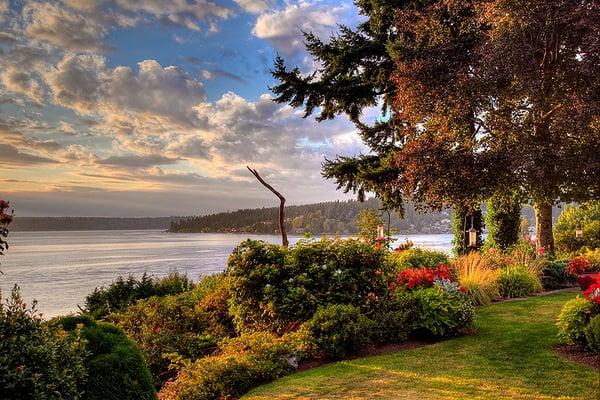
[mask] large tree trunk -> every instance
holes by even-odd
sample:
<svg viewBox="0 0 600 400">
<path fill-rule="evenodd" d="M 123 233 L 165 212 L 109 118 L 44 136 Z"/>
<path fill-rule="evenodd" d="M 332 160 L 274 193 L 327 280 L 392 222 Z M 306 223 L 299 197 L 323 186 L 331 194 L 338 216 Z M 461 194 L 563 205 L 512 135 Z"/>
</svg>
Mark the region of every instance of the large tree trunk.
<svg viewBox="0 0 600 400">
<path fill-rule="evenodd" d="M 255 176 L 258 181 L 273 193 L 280 199 L 279 216 L 279 228 L 281 233 L 282 239 L 282 246 L 286 248 L 288 247 L 289 243 L 285 226 L 285 215 L 284 217 L 285 198 L 276 190 L 270 185 L 259 175 L 258 171 L 251 168 L 247 165 L 247 169 Z"/>
<path fill-rule="evenodd" d="M 546 254 L 554 254 L 554 242 L 552 228 L 552 202 L 534 202 L 536 229 L 536 248 L 538 252 L 543 252 Z"/>
</svg>

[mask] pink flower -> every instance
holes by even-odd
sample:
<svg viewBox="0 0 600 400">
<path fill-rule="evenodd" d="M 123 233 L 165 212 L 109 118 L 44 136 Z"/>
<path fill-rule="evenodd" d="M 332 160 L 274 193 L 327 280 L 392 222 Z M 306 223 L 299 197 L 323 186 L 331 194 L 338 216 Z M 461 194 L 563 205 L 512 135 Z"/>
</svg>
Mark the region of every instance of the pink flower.
<svg viewBox="0 0 600 400">
<path fill-rule="evenodd" d="M 13 219 L 13 216 L 2 212 L 1 214 L 0 212 L 0 225 L 7 225 L 11 223 Z"/>
<path fill-rule="evenodd" d="M 0 211 L 5 209 L 9 207 L 9 202 L 8 202 L 4 200 L 0 200 Z"/>
</svg>

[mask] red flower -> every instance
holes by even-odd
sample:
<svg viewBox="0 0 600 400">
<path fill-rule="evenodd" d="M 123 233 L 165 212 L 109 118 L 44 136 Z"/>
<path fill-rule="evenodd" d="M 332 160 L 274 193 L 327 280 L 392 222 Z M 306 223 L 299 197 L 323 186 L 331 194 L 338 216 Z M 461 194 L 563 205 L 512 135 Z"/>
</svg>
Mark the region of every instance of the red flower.
<svg viewBox="0 0 600 400">
<path fill-rule="evenodd" d="M 412 289 L 416 287 L 429 287 L 433 286 L 434 281 L 436 278 L 441 280 L 443 279 L 450 280 L 450 272 L 448 266 L 441 264 L 434 269 L 426 268 L 420 268 L 408 269 L 398 272 L 396 280 L 393 284 L 392 290 L 399 286 L 403 286 L 408 289 Z"/>
<path fill-rule="evenodd" d="M 576 257 L 569 260 L 566 270 L 572 275 L 578 275 L 587 272 L 591 269 L 591 264 L 585 257 L 581 256 L 580 257 Z"/>
<path fill-rule="evenodd" d="M 467 293 L 468 291 L 466 288 L 461 286 L 460 288 L 459 286 L 459 291 L 464 292 L 462 293 Z"/>
<path fill-rule="evenodd" d="M 12 222 L 13 218 L 13 216 L 2 212 L 1 214 L 0 212 L 0 225 L 6 225 Z"/>
<path fill-rule="evenodd" d="M 588 289 L 584 292 L 584 297 L 590 301 L 592 301 L 599 305 L 600 305 L 600 275 L 599 273 L 596 277 L 596 281 L 597 283 L 590 285 Z"/>
<path fill-rule="evenodd" d="M 8 202 L 4 200 L 0 200 L 0 211 L 5 209 L 9 207 L 9 202 Z"/>
</svg>

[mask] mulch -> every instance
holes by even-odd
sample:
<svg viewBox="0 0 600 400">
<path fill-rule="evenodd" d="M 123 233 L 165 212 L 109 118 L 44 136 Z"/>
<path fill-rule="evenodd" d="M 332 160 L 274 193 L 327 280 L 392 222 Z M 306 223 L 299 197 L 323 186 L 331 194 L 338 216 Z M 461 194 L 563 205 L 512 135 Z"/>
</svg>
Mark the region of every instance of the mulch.
<svg viewBox="0 0 600 400">
<path fill-rule="evenodd" d="M 596 354 L 589 352 L 587 352 L 578 347 L 574 346 L 564 345 L 555 346 L 553 350 L 561 356 L 570 360 L 571 361 L 585 365 L 591 367 L 595 369 L 600 370 L 600 354 Z"/>
</svg>

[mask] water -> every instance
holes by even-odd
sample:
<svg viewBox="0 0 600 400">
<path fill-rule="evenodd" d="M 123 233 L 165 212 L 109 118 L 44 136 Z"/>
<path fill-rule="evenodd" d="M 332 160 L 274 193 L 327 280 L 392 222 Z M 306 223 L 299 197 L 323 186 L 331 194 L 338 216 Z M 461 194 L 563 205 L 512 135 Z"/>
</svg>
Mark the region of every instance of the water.
<svg viewBox="0 0 600 400">
<path fill-rule="evenodd" d="M 217 273 L 224 269 L 229 254 L 236 245 L 247 238 L 260 239 L 274 243 L 280 243 L 280 237 L 268 235 L 228 234 L 174 234 L 150 230 L 133 231 L 24 232 L 11 232 L 9 238 L 10 248 L 5 257 L 0 258 L 0 272 L 0 287 L 4 298 L 15 283 L 20 285 L 22 296 L 29 302 L 35 298 L 38 302 L 38 309 L 46 318 L 78 311 L 77 305 L 83 305 L 85 296 L 97 287 L 108 284 L 120 275 L 140 276 L 145 272 L 154 276 L 163 276 L 173 270 L 186 274 L 196 281 L 200 276 Z M 429 234 L 425 235 L 396 235 L 402 242 L 406 238 L 414 242 L 416 246 L 428 247 L 446 251 L 450 251 L 452 234 Z M 293 235 L 290 240 L 291 245 L 301 238 Z"/>
</svg>

